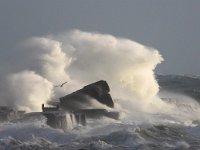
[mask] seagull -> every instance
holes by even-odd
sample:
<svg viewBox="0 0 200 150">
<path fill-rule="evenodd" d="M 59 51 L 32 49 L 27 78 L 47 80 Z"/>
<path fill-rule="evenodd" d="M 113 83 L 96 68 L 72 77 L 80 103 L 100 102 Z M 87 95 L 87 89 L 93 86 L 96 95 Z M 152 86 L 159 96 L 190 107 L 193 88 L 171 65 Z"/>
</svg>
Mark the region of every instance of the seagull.
<svg viewBox="0 0 200 150">
<path fill-rule="evenodd" d="M 60 85 L 55 85 L 55 87 L 63 87 L 64 85 L 65 84 L 69 82 L 65 82 Z"/>
</svg>

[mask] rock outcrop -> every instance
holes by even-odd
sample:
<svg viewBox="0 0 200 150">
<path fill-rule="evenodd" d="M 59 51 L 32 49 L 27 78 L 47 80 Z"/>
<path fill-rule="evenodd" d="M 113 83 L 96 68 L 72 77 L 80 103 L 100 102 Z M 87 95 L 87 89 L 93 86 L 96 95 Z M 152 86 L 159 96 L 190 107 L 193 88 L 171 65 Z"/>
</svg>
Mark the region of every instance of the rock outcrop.
<svg viewBox="0 0 200 150">
<path fill-rule="evenodd" d="M 60 98 L 60 107 L 65 110 L 74 111 L 78 110 L 79 109 L 85 109 L 89 107 L 92 107 L 92 101 L 96 100 L 97 101 L 107 106 L 112 108 L 114 107 L 114 103 L 110 94 L 109 95 L 110 89 L 106 81 L 100 80 L 100 81 L 90 84 L 86 86 L 79 90 L 65 96 Z"/>
</svg>

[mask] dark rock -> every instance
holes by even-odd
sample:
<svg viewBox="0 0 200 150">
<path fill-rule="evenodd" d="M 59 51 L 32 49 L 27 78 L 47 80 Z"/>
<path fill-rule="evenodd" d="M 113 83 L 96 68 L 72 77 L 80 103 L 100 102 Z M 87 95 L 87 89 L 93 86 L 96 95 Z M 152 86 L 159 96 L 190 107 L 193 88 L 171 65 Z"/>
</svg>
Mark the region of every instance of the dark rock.
<svg viewBox="0 0 200 150">
<path fill-rule="evenodd" d="M 114 106 L 114 104 L 111 96 L 109 93 L 110 89 L 106 81 L 101 80 L 101 81 L 96 82 L 88 85 L 77 91 L 60 98 L 60 107 L 66 110 L 74 111 L 75 110 L 81 109 L 85 109 L 91 106 L 93 106 L 92 105 L 91 101 L 95 99 L 96 100 L 101 103 L 109 107 L 113 108 Z"/>
</svg>

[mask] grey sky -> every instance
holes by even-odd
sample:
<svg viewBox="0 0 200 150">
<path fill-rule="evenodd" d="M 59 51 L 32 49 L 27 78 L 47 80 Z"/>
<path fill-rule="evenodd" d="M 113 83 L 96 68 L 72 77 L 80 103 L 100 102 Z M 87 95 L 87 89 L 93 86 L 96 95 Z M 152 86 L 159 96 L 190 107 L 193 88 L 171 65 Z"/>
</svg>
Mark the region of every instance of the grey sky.
<svg viewBox="0 0 200 150">
<path fill-rule="evenodd" d="M 49 34 L 53 33 L 54 34 L 72 29 L 79 29 L 85 31 L 96 31 L 102 33 L 108 33 L 117 36 L 125 37 L 139 42 L 145 45 L 158 49 L 163 56 L 165 60 L 162 64 L 157 67 L 157 72 L 165 74 L 196 74 L 200 75 L 200 29 L 200 0 L 31 0 L 0 0 L 0 58 L 1 68 L 6 69 L 4 68 L 9 61 L 11 66 L 14 61 L 11 56 L 17 54 L 14 47 L 17 43 L 29 37 Z"/>
</svg>

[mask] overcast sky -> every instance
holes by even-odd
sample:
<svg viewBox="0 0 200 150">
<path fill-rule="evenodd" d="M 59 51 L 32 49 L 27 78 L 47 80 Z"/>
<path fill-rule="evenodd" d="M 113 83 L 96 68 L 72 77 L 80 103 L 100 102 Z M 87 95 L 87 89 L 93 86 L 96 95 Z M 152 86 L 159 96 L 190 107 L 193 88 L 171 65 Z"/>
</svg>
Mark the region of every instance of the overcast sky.
<svg viewBox="0 0 200 150">
<path fill-rule="evenodd" d="M 200 75 L 200 9 L 200 0 L 0 0 L 0 57 L 1 69 L 6 69 L 5 66 L 9 61 L 11 66 L 14 62 L 12 59 L 12 55 L 16 54 L 15 50 L 16 44 L 27 38 L 34 36 L 38 36 L 61 33 L 64 31 L 74 29 L 79 29 L 85 31 L 96 31 L 102 33 L 106 33 L 121 37 L 129 38 L 145 45 L 158 49 L 163 56 L 165 61 L 156 68 L 157 73 L 166 74 L 193 74 Z"/>
</svg>

